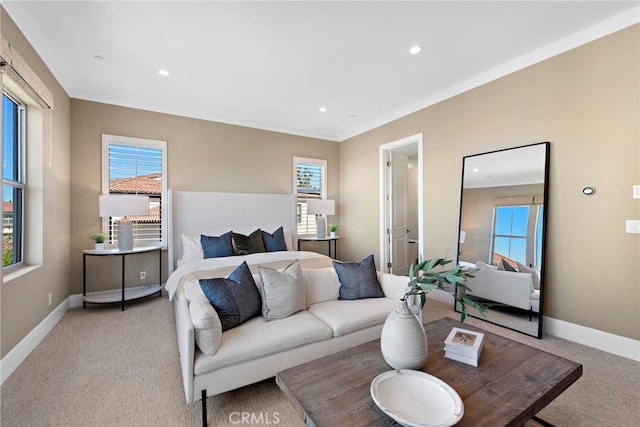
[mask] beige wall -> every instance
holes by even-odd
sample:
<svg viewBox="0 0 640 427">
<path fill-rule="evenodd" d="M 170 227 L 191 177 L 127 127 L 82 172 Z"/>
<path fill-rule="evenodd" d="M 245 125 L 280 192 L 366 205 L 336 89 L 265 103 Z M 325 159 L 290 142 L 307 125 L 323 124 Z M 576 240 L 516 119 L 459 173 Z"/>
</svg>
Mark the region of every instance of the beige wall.
<svg viewBox="0 0 640 427">
<path fill-rule="evenodd" d="M 90 248 L 93 244 L 87 237 L 90 232 L 99 229 L 98 199 L 101 189 L 101 137 L 102 133 L 167 141 L 168 188 L 178 190 L 234 192 L 291 193 L 293 183 L 293 156 L 324 159 L 328 160 L 328 197 L 339 201 L 338 182 L 338 143 L 321 140 L 134 109 L 74 99 L 71 103 L 72 128 L 71 137 L 71 213 L 71 226 L 72 294 L 82 293 L 82 249 Z M 119 283 L 119 265 L 93 261 L 91 276 L 91 291 L 112 287 L 113 280 Z M 138 271 L 156 272 L 155 258 L 151 257 L 130 261 L 136 263 L 127 273 L 127 284 L 136 285 Z M 339 222 L 339 215 L 331 216 L 331 222 Z M 314 249 L 306 245 L 304 249 Z"/>
<path fill-rule="evenodd" d="M 632 185 L 640 183 L 640 87 L 640 26 L 635 26 L 550 59 L 345 141 L 340 146 L 340 184 L 343 232 L 342 250 L 345 257 L 356 259 L 370 253 L 378 254 L 378 145 L 421 132 L 424 136 L 424 238 L 427 258 L 452 253 L 456 247 L 462 156 L 543 141 L 551 141 L 546 270 L 546 316 L 640 340 L 640 235 L 625 234 L 625 219 L 640 219 L 640 201 L 632 199 Z M 580 191 L 586 185 L 597 187 L 596 196 L 584 197 Z"/>
<path fill-rule="evenodd" d="M 0 290 L 1 317 L 1 357 L 3 357 L 61 303 L 68 297 L 70 292 L 69 245 L 69 199 L 69 165 L 70 99 L 5 11 L 0 6 L 0 30 L 4 38 L 15 48 L 53 93 L 55 107 L 50 117 L 48 112 L 44 112 L 44 137 L 41 168 L 43 184 L 42 192 L 44 213 L 43 230 L 44 235 L 42 263 L 38 268 L 11 280 L 7 280 L 9 276 L 4 277 Z M 52 305 L 48 304 L 48 294 L 52 293 Z"/>
</svg>

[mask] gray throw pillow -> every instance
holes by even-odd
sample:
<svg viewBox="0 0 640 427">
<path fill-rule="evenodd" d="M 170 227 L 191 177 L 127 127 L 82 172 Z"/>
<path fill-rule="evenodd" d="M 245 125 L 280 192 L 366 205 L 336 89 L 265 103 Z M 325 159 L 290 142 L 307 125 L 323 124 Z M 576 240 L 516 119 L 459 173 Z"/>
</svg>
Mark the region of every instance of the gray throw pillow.
<svg viewBox="0 0 640 427">
<path fill-rule="evenodd" d="M 305 302 L 305 284 L 300 266 L 298 260 L 294 260 L 281 271 L 267 267 L 259 266 L 258 269 L 262 286 L 261 290 L 262 302 L 262 314 L 265 320 L 273 320 L 285 318 L 295 313 L 306 309 Z"/>
<path fill-rule="evenodd" d="M 203 292 L 216 311 L 222 325 L 223 332 L 239 325 L 260 314 L 261 308 L 261 297 L 249 268 L 245 261 L 225 278 L 200 279 L 199 282 Z"/>
<path fill-rule="evenodd" d="M 248 236 L 243 235 L 238 233 L 232 232 L 232 237 L 235 244 L 235 253 L 238 255 L 245 255 L 255 253 L 260 253 L 265 252 L 265 249 L 262 238 L 262 233 L 260 229 L 257 229 Z"/>
<path fill-rule="evenodd" d="M 219 236 L 209 236 L 201 235 L 201 244 L 203 251 L 204 258 L 213 258 L 231 256 L 235 256 L 232 241 L 232 232 L 228 232 Z"/>
<path fill-rule="evenodd" d="M 377 279 L 377 275 L 373 253 L 359 261 L 350 263 L 344 262 L 332 261 L 340 282 L 339 295 L 338 300 L 350 300 L 368 298 L 377 298 L 385 296 L 380 284 Z"/>
</svg>

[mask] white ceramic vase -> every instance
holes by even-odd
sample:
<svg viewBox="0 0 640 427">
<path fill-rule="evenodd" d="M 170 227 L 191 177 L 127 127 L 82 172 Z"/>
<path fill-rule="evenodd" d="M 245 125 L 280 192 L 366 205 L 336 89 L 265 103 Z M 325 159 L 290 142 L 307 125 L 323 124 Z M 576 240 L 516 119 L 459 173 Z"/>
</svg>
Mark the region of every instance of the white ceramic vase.
<svg viewBox="0 0 640 427">
<path fill-rule="evenodd" d="M 387 318 L 383 326 L 381 337 L 381 351 L 384 359 L 388 365 L 395 369 L 420 369 L 424 364 L 427 358 L 428 350 L 428 346 L 426 334 L 422 323 L 409 307 L 406 301 L 400 301 L 399 305 Z"/>
</svg>

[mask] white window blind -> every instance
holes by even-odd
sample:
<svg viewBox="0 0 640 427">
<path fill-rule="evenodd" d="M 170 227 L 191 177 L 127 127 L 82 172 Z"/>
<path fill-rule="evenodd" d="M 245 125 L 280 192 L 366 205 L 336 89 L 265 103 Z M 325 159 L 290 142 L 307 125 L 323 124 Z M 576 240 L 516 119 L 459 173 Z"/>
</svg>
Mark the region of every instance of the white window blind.
<svg viewBox="0 0 640 427">
<path fill-rule="evenodd" d="M 166 142 L 142 139 L 103 135 L 103 194 L 130 194 L 145 195 L 149 197 L 150 209 L 150 214 L 145 216 L 131 216 L 127 217 L 134 223 L 134 244 L 140 246 L 156 244 L 164 244 L 166 232 L 166 219 L 163 214 L 163 209 L 166 198 Z M 109 244 L 117 243 L 117 218 L 107 218 L 103 227 L 109 238 Z"/>
<path fill-rule="evenodd" d="M 326 170 L 327 164 L 326 160 L 294 157 L 294 169 L 295 173 L 294 182 L 294 190 L 296 194 L 297 201 L 296 206 L 297 228 L 297 234 L 301 236 L 316 234 L 316 216 L 307 214 L 307 201 L 311 199 L 326 199 Z"/>
</svg>

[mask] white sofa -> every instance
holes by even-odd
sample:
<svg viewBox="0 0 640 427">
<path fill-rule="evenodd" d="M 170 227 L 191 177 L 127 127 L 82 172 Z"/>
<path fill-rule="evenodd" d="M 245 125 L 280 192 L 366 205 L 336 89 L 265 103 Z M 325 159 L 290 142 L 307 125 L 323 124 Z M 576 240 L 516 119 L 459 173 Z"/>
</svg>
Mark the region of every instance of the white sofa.
<svg viewBox="0 0 640 427">
<path fill-rule="evenodd" d="M 186 296 L 177 296 L 174 300 L 178 343 L 185 395 L 188 404 L 202 398 L 203 422 L 206 426 L 206 397 L 218 394 L 275 376 L 278 372 L 345 349 L 379 338 L 386 316 L 397 307 L 408 283 L 408 278 L 378 272 L 378 279 L 386 297 L 343 301 L 337 299 L 340 283 L 334 269 L 330 268 L 301 270 L 305 281 L 307 310 L 301 311 L 283 319 L 267 321 L 259 316 L 222 333 L 222 342 L 215 354 L 206 355 L 196 346 L 195 331 Z"/>
<path fill-rule="evenodd" d="M 534 278 L 532 273 L 515 272 L 500 270 L 496 267 L 482 262 L 476 262 L 475 267 L 479 269 L 475 274 L 475 276 L 470 285 L 472 297 L 478 297 L 525 310 L 532 311 L 539 311 L 540 295 L 540 291 L 534 287 Z"/>
</svg>

